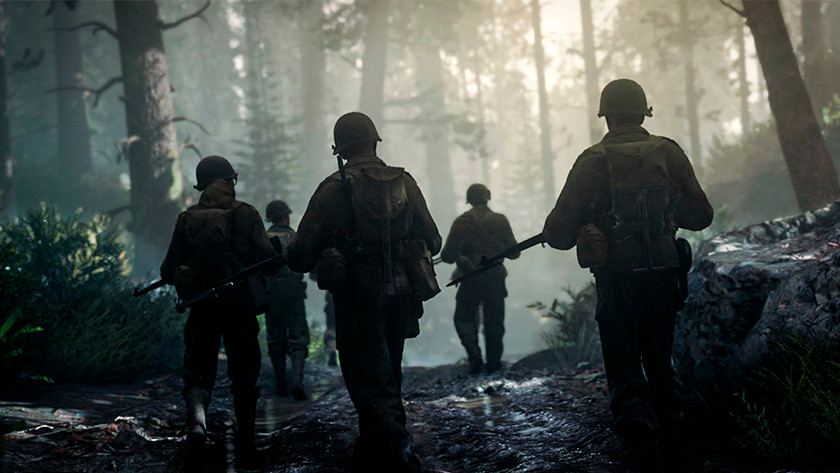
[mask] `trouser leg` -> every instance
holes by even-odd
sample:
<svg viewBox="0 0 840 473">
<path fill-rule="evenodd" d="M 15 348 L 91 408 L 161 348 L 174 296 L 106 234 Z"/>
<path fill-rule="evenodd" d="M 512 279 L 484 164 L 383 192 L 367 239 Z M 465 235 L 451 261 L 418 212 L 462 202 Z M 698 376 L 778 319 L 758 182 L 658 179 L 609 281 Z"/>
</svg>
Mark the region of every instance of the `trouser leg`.
<svg viewBox="0 0 840 473">
<path fill-rule="evenodd" d="M 261 355 L 258 340 L 259 326 L 255 316 L 233 315 L 226 327 L 224 334 L 225 347 L 228 360 L 228 374 L 231 381 L 231 386 L 237 423 L 237 441 L 245 452 L 251 453 L 254 440 L 254 433 L 258 392 L 256 385 L 259 372 Z"/>
<path fill-rule="evenodd" d="M 497 291 L 491 291 L 485 295 L 483 302 L 485 346 L 486 347 L 487 369 L 488 372 L 494 372 L 501 368 L 501 359 L 503 352 L 503 337 L 505 332 L 504 321 L 505 313 L 504 294 Z"/>
<path fill-rule="evenodd" d="M 459 289 L 459 293 L 456 299 L 456 307 L 454 317 L 454 324 L 460 340 L 467 353 L 468 361 L 471 366 L 476 364 L 480 367 L 482 360 L 481 350 L 478 343 L 478 309 L 481 299 L 474 294 Z"/>
<path fill-rule="evenodd" d="M 283 311 L 283 301 L 274 298 L 265 316 L 268 351 L 271 360 L 277 386 L 277 394 L 282 397 L 288 396 L 288 392 L 286 378 L 286 367 L 287 339 L 286 334 L 287 328 Z"/>
<path fill-rule="evenodd" d="M 207 311 L 192 309 L 184 329 L 184 335 L 185 349 L 183 371 L 184 388 L 183 394 L 194 388 L 199 388 L 211 394 L 215 382 L 221 336 L 217 314 Z"/>
</svg>

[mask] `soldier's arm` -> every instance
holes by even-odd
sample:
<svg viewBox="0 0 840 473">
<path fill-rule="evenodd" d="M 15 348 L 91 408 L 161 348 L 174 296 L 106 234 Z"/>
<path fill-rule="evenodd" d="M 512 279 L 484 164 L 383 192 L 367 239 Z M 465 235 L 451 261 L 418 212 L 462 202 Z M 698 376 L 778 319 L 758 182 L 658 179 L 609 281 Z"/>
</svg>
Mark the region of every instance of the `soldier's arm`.
<svg viewBox="0 0 840 473">
<path fill-rule="evenodd" d="M 463 236 L 462 226 L 457 218 L 453 223 L 447 236 L 446 242 L 441 251 L 440 256 L 442 261 L 450 264 L 455 263 L 459 255 L 459 250 L 464 239 Z"/>
<path fill-rule="evenodd" d="M 516 237 L 515 237 L 510 224 L 507 218 L 503 215 L 499 214 L 500 230 L 501 241 L 506 248 L 510 248 L 516 245 L 517 243 Z M 521 252 L 516 252 L 508 256 L 508 259 L 516 259 L 520 256 Z"/>
<path fill-rule="evenodd" d="M 336 223 L 331 221 L 324 201 L 326 194 L 336 194 L 341 191 L 339 181 L 332 182 L 324 181 L 312 196 L 296 232 L 289 241 L 287 249 L 288 266 L 294 271 L 302 273 L 313 271 L 321 254 L 327 247 L 332 232 L 328 225 Z M 341 211 L 346 212 L 346 205 L 340 207 Z"/>
<path fill-rule="evenodd" d="M 713 219 L 714 211 L 699 183 L 689 159 L 679 147 L 675 145 L 672 152 L 676 154 L 678 166 L 679 191 L 674 204 L 675 216 L 678 227 L 694 231 L 699 231 L 709 226 Z"/>
<path fill-rule="evenodd" d="M 184 215 L 181 213 L 176 223 L 167 253 L 160 268 L 161 279 L 168 284 L 174 284 L 174 280 L 177 267 L 186 263 L 186 241 Z"/>
<path fill-rule="evenodd" d="M 426 241 L 427 248 L 433 256 L 440 252 L 442 243 L 442 239 L 435 223 L 429 211 L 424 197 L 419 187 L 410 175 L 405 173 L 409 180 L 408 190 L 410 193 L 409 198 L 409 202 L 413 202 L 414 212 L 412 227 L 410 231 L 410 235 L 412 239 L 421 239 Z"/>
<path fill-rule="evenodd" d="M 570 249 L 575 245 L 579 231 L 585 224 L 586 212 L 595 197 L 590 195 L 584 180 L 587 176 L 583 169 L 577 162 L 570 172 L 554 207 L 546 219 L 543 231 L 546 241 L 551 247 L 564 250 Z"/>
</svg>

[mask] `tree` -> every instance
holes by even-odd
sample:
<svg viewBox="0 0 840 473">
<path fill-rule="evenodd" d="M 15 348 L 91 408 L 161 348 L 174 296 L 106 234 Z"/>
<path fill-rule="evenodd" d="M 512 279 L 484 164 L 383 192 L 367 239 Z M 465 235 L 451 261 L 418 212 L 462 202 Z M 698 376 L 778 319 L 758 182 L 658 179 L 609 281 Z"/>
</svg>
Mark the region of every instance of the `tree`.
<svg viewBox="0 0 840 473">
<path fill-rule="evenodd" d="M 391 2 L 371 0 L 363 6 L 366 19 L 364 37 L 364 51 L 362 61 L 362 75 L 359 110 L 369 116 L 381 129 L 384 125 L 383 117 L 384 94 L 388 32 L 388 22 Z"/>
<path fill-rule="evenodd" d="M 554 187 L 553 151 L 551 144 L 549 108 L 545 77 L 545 65 L 541 21 L 541 14 L 539 0 L 531 0 L 531 6 L 533 27 L 535 63 L 538 83 L 540 134 L 543 182 L 543 191 L 546 208 L 550 208 L 556 198 Z"/>
<path fill-rule="evenodd" d="M 747 63 L 745 37 L 744 25 L 738 22 L 735 31 L 735 40 L 738 53 L 737 65 L 741 119 L 742 134 L 747 134 L 752 128 L 749 104 L 749 96 L 750 92 L 749 85 L 749 81 L 747 77 Z"/>
<path fill-rule="evenodd" d="M 812 108 L 810 98 L 799 70 L 793 47 L 781 11 L 778 0 L 743 0 L 743 11 L 727 5 L 745 18 L 754 38 L 756 49 L 767 86 L 769 103 L 775 119 L 780 142 L 799 206 L 803 211 L 812 210 L 840 197 L 840 183 Z"/>
<path fill-rule="evenodd" d="M 302 103 L 303 113 L 303 151 L 306 156 L 313 158 L 318 158 L 327 152 L 328 148 L 325 142 L 328 136 L 325 120 L 325 84 L 326 58 L 323 34 L 324 13 L 322 0 L 303 0 L 301 5 L 300 38 Z M 311 179 L 317 179 L 326 169 L 326 165 L 331 161 L 325 159 L 315 161 L 324 163 L 323 169 L 316 166 L 307 166 Z"/>
<path fill-rule="evenodd" d="M 595 51 L 594 33 L 591 0 L 580 0 L 580 4 L 582 25 L 583 47 L 583 56 L 585 68 L 585 83 L 586 87 L 588 120 L 590 133 L 590 140 L 594 143 L 600 141 L 603 133 L 601 123 L 597 116 L 599 104 L 599 74 Z"/>
<path fill-rule="evenodd" d="M 823 116 L 822 109 L 830 104 L 835 93 L 840 92 L 840 88 L 837 84 L 837 74 L 840 70 L 840 59 L 835 51 L 830 50 L 829 33 L 825 19 L 827 11 L 823 8 L 826 2 L 815 0 L 802 1 L 801 10 L 802 38 L 801 52 L 803 57 L 802 66 L 802 71 L 807 89 L 811 98 L 812 106 L 818 118 Z M 832 45 L 836 48 L 840 48 L 838 45 Z"/>
<path fill-rule="evenodd" d="M 0 211 L 8 216 L 14 211 L 13 162 L 11 152 L 11 140 L 9 122 L 8 95 L 6 72 L 5 18 L 4 1 L 0 0 L 0 73 L 3 77 L 0 77 L 0 167 Z"/>
<path fill-rule="evenodd" d="M 682 47 L 685 87 L 686 105 L 686 113 L 689 129 L 691 155 L 698 172 L 702 172 L 702 166 L 698 104 L 700 97 L 695 82 L 696 71 L 694 65 L 694 43 L 697 38 L 693 32 L 694 28 L 689 13 L 687 1 L 679 1 L 679 29 L 682 40 Z"/>
</svg>

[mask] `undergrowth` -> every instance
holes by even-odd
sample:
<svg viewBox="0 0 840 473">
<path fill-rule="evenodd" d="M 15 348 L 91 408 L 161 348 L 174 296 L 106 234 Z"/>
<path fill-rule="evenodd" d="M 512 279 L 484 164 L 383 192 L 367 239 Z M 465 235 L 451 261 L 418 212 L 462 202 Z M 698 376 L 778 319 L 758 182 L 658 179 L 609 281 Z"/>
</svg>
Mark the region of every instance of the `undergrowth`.
<svg viewBox="0 0 840 473">
<path fill-rule="evenodd" d="M 779 358 L 762 368 L 753 371 L 747 378 L 745 388 L 738 397 L 739 409 L 732 415 L 743 430 L 743 445 L 758 458 L 768 463 L 780 463 L 807 465 L 819 464 L 836 457 L 836 453 L 840 447 L 840 354 L 836 346 L 827 341 L 812 344 L 795 335 L 785 335 L 774 342 L 779 350 Z"/>
<path fill-rule="evenodd" d="M 538 302 L 527 306 L 539 313 L 542 317 L 550 319 L 556 322 L 550 330 L 542 333 L 542 337 L 555 354 L 559 362 L 565 366 L 573 367 L 582 362 L 600 362 L 602 358 L 599 334 L 597 323 L 594 318 L 596 299 L 595 283 L 591 283 L 576 292 L 570 288 L 564 288 L 565 300 L 555 299 L 550 307 Z"/>
<path fill-rule="evenodd" d="M 64 379 L 93 380 L 129 379 L 144 371 L 176 368 L 181 351 L 180 327 L 183 321 L 174 311 L 171 292 L 164 290 L 139 298 L 132 297 L 133 282 L 127 276 L 126 249 L 105 217 L 97 216 L 85 222 L 78 214 L 63 220 L 55 208 L 43 206 L 25 215 L 20 221 L 0 226 L 0 290 L 3 296 L 0 306 L 0 372 L 7 376 L 37 376 Z"/>
</svg>

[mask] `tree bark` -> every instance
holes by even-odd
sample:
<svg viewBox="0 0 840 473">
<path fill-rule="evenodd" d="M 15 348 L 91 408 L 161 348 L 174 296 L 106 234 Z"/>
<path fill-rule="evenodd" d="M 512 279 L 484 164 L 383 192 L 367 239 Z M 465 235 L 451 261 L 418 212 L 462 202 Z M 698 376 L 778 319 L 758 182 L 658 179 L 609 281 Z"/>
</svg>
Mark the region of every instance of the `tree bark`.
<svg viewBox="0 0 840 473">
<path fill-rule="evenodd" d="M 166 251 L 172 228 L 182 205 L 183 181 L 181 174 L 176 131 L 172 121 L 174 114 L 170 85 L 156 1 L 115 0 L 114 5 L 124 86 L 124 98 L 129 141 L 127 152 L 131 182 L 130 197 L 132 221 L 129 227 L 136 239 L 135 273 L 142 274 L 155 268 Z"/>
<path fill-rule="evenodd" d="M 698 105 L 699 99 L 696 87 L 696 72 L 694 66 L 694 37 L 691 33 L 692 27 L 688 9 L 688 1 L 679 1 L 680 35 L 683 40 L 683 59 L 686 100 L 686 112 L 689 130 L 691 158 L 698 173 L 702 173 L 702 162 Z"/>
<path fill-rule="evenodd" d="M 452 221 L 455 216 L 455 204 L 454 185 L 446 119 L 445 87 L 443 77 L 444 72 L 438 47 L 431 45 L 417 45 L 415 54 L 417 59 L 418 94 L 422 98 L 420 103 L 423 120 L 422 130 L 425 149 L 427 171 L 426 172 L 431 191 L 428 195 L 430 209 L 442 223 Z"/>
<path fill-rule="evenodd" d="M 749 83 L 747 75 L 747 63 L 744 26 L 739 21 L 735 35 L 736 44 L 738 51 L 738 61 L 737 65 L 739 86 L 739 92 L 742 133 L 746 134 L 750 131 L 752 126 L 749 105 L 749 96 L 750 92 Z"/>
<path fill-rule="evenodd" d="M 770 106 L 774 116 L 783 153 L 800 208 L 804 211 L 817 208 L 840 197 L 840 185 L 835 168 L 831 160 L 811 105 L 807 89 L 800 73 L 789 35 L 782 14 L 778 0 L 743 0 L 743 12 L 754 38 L 757 53 L 766 81 Z"/>
<path fill-rule="evenodd" d="M 5 6 L 3 0 L 0 0 L 0 73 L 3 77 L 0 77 L 0 167 L 0 213 L 7 217 L 13 215 L 15 211 L 15 204 L 13 178 L 13 161 L 11 153 L 11 141 L 9 120 L 8 89 L 5 63 L 6 59 L 5 36 L 6 25 Z"/>
<path fill-rule="evenodd" d="M 532 0 L 531 4 L 535 49 L 535 63 L 538 82 L 540 130 L 544 196 L 546 208 L 551 208 L 556 198 L 554 186 L 553 153 L 551 144 L 548 97 L 545 78 L 545 66 L 544 51 L 542 42 L 541 15 L 539 0 Z"/>
<path fill-rule="evenodd" d="M 822 117 L 822 108 L 827 106 L 832 100 L 834 90 L 831 83 L 838 78 L 828 76 L 825 71 L 828 61 L 828 50 L 822 12 L 823 1 L 814 0 L 802 1 L 801 9 L 802 41 L 802 54 L 803 58 L 802 73 L 811 100 L 812 106 L 817 117 Z"/>
<path fill-rule="evenodd" d="M 386 64 L 388 25 L 388 21 L 390 10 L 390 1 L 373 0 L 365 4 L 366 22 L 364 38 L 363 66 L 359 110 L 368 115 L 380 129 L 384 126 L 383 117 L 384 89 L 386 70 Z"/>
<path fill-rule="evenodd" d="M 324 77 L 326 69 L 326 58 L 323 37 L 322 25 L 324 18 L 322 0 L 304 0 L 302 3 L 300 35 L 301 47 L 301 62 L 304 135 L 304 153 L 316 162 L 323 164 L 319 166 L 307 166 L 310 179 L 315 180 L 322 176 L 328 169 L 332 169 L 331 160 L 327 159 L 318 159 L 329 154 L 328 135 L 324 117 L 325 113 L 324 95 L 326 91 Z"/>
<path fill-rule="evenodd" d="M 56 2 L 52 13 L 55 30 L 54 35 L 54 54 L 56 62 L 57 110 L 58 157 L 62 169 L 68 177 L 75 180 L 92 168 L 92 155 L 90 141 L 90 130 L 84 96 L 84 81 L 81 42 L 79 31 L 61 31 L 79 24 L 77 12 L 78 4 L 73 10 L 63 2 Z"/>
<path fill-rule="evenodd" d="M 595 143 L 601 140 L 603 133 L 602 125 L 597 116 L 600 95 L 599 90 L 599 75 L 595 52 L 594 33 L 592 14 L 591 0 L 580 0 L 581 17 L 582 21 L 583 49 L 583 56 L 585 68 L 585 80 L 587 96 L 587 108 L 589 129 L 590 133 L 590 142 Z"/>
<path fill-rule="evenodd" d="M 480 143 L 479 144 L 482 178 L 482 182 L 489 187 L 491 186 L 489 170 L 489 161 L 490 157 L 487 144 L 486 135 L 486 127 L 485 107 L 483 95 L 483 89 L 481 79 L 481 64 L 480 59 L 476 57 L 475 62 L 474 77 L 476 89 L 476 97 L 477 117 L 479 128 Z"/>
</svg>

